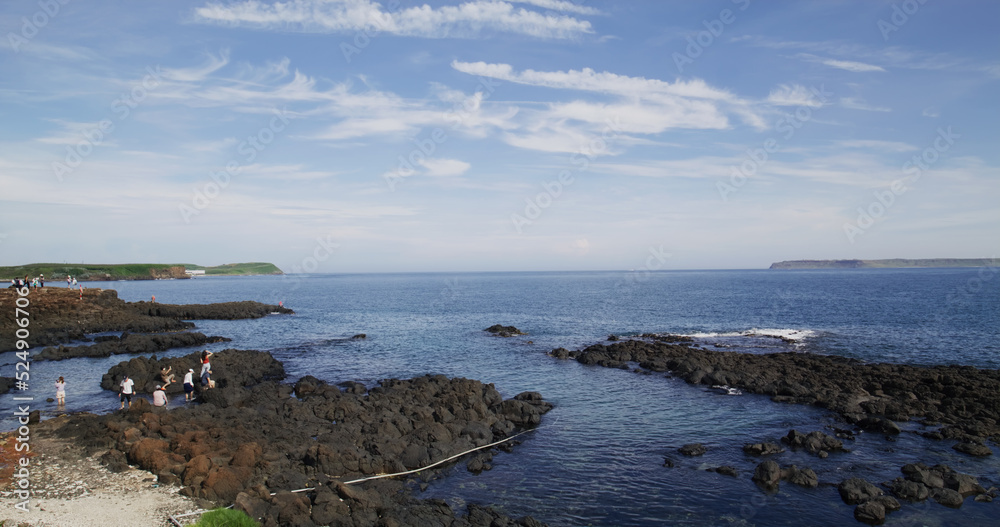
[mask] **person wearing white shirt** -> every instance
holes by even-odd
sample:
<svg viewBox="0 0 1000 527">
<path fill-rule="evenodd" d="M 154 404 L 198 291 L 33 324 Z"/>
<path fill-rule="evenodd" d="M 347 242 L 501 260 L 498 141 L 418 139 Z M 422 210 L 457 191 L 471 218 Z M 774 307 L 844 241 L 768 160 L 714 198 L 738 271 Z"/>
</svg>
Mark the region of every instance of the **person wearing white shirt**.
<svg viewBox="0 0 1000 527">
<path fill-rule="evenodd" d="M 168 401 L 164 388 L 160 385 L 157 385 L 153 393 L 153 405 L 156 407 L 161 407 L 166 408 Z"/>
<path fill-rule="evenodd" d="M 183 380 L 183 384 L 185 395 L 185 400 L 191 400 L 193 397 L 194 388 L 193 381 L 194 370 L 190 368 L 185 375 Z"/>
<path fill-rule="evenodd" d="M 126 375 L 121 383 L 120 397 L 121 405 L 120 409 L 124 409 L 127 401 L 130 409 L 131 405 L 131 399 L 134 392 L 133 390 L 134 382 Z"/>
</svg>

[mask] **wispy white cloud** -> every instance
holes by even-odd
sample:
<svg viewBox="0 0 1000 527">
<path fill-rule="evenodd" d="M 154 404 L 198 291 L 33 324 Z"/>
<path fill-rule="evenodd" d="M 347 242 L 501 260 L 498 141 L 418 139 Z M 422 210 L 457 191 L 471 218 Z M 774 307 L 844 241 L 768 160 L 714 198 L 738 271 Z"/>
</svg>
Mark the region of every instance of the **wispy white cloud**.
<svg viewBox="0 0 1000 527">
<path fill-rule="evenodd" d="M 837 147 L 864 149 L 868 149 L 890 153 L 915 151 L 919 149 L 912 145 L 906 143 L 895 141 L 873 140 L 841 140 L 834 143 Z"/>
<path fill-rule="evenodd" d="M 163 68 L 163 76 L 172 81 L 196 83 L 204 81 L 207 77 L 225 66 L 229 63 L 229 51 L 224 49 L 217 55 L 209 54 L 202 65 L 188 68 Z"/>
<path fill-rule="evenodd" d="M 452 177 L 461 176 L 471 168 L 470 164 L 463 161 L 452 159 L 445 159 L 432 158 L 422 160 L 418 163 L 426 169 L 425 175 L 435 177 Z"/>
<path fill-rule="evenodd" d="M 533 5 L 545 9 L 575 13 L 585 15 L 599 15 L 604 13 L 595 8 L 577 4 L 566 0 L 508 0 L 513 3 L 521 3 Z"/>
<path fill-rule="evenodd" d="M 842 41 L 805 41 L 783 40 L 757 35 L 747 35 L 734 39 L 752 46 L 773 49 L 801 50 L 810 53 L 801 53 L 794 56 L 800 59 L 810 57 L 829 66 L 854 71 L 879 71 L 872 69 L 858 69 L 862 68 L 882 68 L 886 67 L 918 70 L 974 72 L 987 74 L 995 78 L 1000 76 L 1000 64 L 995 61 L 987 62 L 945 52 L 929 52 L 902 46 L 883 46 L 873 47 L 868 45 Z M 813 54 L 817 53 L 839 57 L 839 59 L 823 59 Z M 825 63 L 832 60 L 836 63 Z"/>
<path fill-rule="evenodd" d="M 826 59 L 821 61 L 822 64 L 836 68 L 854 72 L 870 72 L 875 71 L 884 73 L 885 69 L 879 66 L 853 61 L 849 61 L 830 59 Z"/>
<path fill-rule="evenodd" d="M 824 104 L 811 89 L 799 84 L 787 85 L 783 84 L 772 90 L 769 94 L 767 101 L 771 104 L 777 106 L 803 106 L 816 108 L 824 106 Z"/>
<path fill-rule="evenodd" d="M 808 53 L 799 53 L 794 57 L 810 62 L 817 63 L 836 68 L 854 72 L 882 72 L 886 71 L 883 67 L 862 62 L 846 60 L 840 60 L 822 57 Z"/>
<path fill-rule="evenodd" d="M 714 88 L 699 79 L 670 83 L 662 80 L 620 75 L 605 71 L 601 73 L 587 67 L 581 70 L 555 71 L 539 71 L 528 69 L 516 73 L 510 64 L 477 62 L 462 62 L 457 60 L 452 62 L 452 67 L 458 71 L 472 75 L 478 75 L 528 85 L 562 89 L 569 89 L 602 93 L 650 98 L 657 96 L 669 96 L 731 101 L 737 101 L 736 97 L 727 91 Z"/>
<path fill-rule="evenodd" d="M 879 106 L 870 105 L 859 99 L 852 97 L 845 97 L 840 99 L 840 105 L 845 108 L 850 109 L 867 111 L 878 112 L 891 112 L 891 108 Z"/>
<path fill-rule="evenodd" d="M 34 141 L 45 144 L 56 145 L 77 145 L 82 142 L 86 142 L 93 146 L 116 146 L 110 135 L 105 133 L 109 128 L 102 129 L 100 122 L 74 122 L 57 119 L 45 119 L 57 125 L 59 129 L 45 136 L 35 138 Z"/>
<path fill-rule="evenodd" d="M 251 27 L 263 29 L 325 33 L 336 33 L 372 30 L 394 35 L 439 38 L 453 37 L 470 38 L 479 36 L 488 31 L 507 32 L 542 38 L 563 39 L 594 32 L 589 22 L 565 15 L 545 14 L 513 6 L 510 2 L 475 0 L 452 6 L 431 7 L 426 5 L 398 10 L 387 10 L 380 3 L 369 0 L 293 0 L 271 4 L 265 4 L 256 0 L 248 0 L 229 4 L 211 3 L 195 9 L 195 16 L 198 21 Z M 578 9 L 574 11 L 569 2 L 549 1 L 553 9 L 591 15 Z"/>
<path fill-rule="evenodd" d="M 260 178 L 269 183 L 276 181 L 312 181 L 330 178 L 336 176 L 337 172 L 330 171 L 310 170 L 303 164 L 281 165 L 268 165 L 257 163 L 241 167 L 240 178 Z"/>
<path fill-rule="evenodd" d="M 578 152 L 596 137 L 612 129 L 620 146 L 632 139 L 628 134 L 657 134 L 670 129 L 725 129 L 730 127 L 729 116 L 734 115 L 757 128 L 764 128 L 763 119 L 752 103 L 697 79 L 673 82 L 601 72 L 590 69 L 559 71 L 515 70 L 510 64 L 452 61 L 452 68 L 463 73 L 526 85 L 610 97 L 608 102 L 577 100 L 547 104 L 543 110 L 522 110 L 522 126 L 516 130 L 507 130 L 503 139 L 513 146 L 550 152 Z M 601 151 L 601 155 L 616 154 L 621 148 L 610 147 Z"/>
</svg>

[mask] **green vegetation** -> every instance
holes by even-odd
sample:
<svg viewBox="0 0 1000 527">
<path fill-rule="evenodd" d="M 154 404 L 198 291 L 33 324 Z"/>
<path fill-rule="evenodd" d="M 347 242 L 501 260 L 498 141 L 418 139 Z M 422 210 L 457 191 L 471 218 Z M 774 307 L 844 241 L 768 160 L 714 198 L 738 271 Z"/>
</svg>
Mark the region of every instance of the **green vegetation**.
<svg viewBox="0 0 1000 527">
<path fill-rule="evenodd" d="M 250 262 L 248 263 L 236 263 L 207 267 L 189 264 L 183 264 L 187 270 L 205 270 L 205 275 L 259 275 L 284 274 L 281 270 L 273 264 L 262 262 Z"/>
<path fill-rule="evenodd" d="M 242 511 L 231 509 L 220 508 L 204 513 L 197 523 L 188 525 L 187 527 L 259 527 L 259 523 L 254 520 Z"/>
<path fill-rule="evenodd" d="M 13 278 L 26 276 L 33 278 L 40 275 L 44 275 L 47 281 L 63 280 L 68 276 L 72 276 L 80 280 L 112 280 L 153 279 L 158 274 L 166 275 L 174 264 L 70 264 L 39 263 L 19 266 L 0 267 L 0 278 L 8 281 Z"/>
<path fill-rule="evenodd" d="M 244 275 L 283 274 L 281 270 L 272 264 L 268 263 L 254 262 L 250 263 L 238 263 L 209 267 L 187 264 L 74 264 L 36 263 L 17 266 L 0 267 L 0 280 L 8 282 L 12 279 L 27 276 L 31 279 L 43 274 L 47 282 L 64 281 L 67 276 L 71 276 L 80 281 L 106 280 L 110 281 L 123 280 L 141 280 L 163 278 L 187 278 L 183 270 L 204 270 L 206 275 Z"/>
<path fill-rule="evenodd" d="M 769 269 L 832 269 L 855 268 L 923 268 L 946 267 L 994 267 L 1000 264 L 1000 260 L 988 258 L 974 259 L 951 259 L 941 258 L 939 259 L 893 259 L 871 260 L 798 260 L 777 262 L 771 265 Z"/>
</svg>

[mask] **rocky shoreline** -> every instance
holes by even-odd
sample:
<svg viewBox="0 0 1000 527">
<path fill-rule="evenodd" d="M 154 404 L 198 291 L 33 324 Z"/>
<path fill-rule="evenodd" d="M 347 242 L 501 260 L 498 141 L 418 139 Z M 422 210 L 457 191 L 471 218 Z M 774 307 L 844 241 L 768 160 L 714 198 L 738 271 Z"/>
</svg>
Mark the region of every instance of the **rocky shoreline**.
<svg viewBox="0 0 1000 527">
<path fill-rule="evenodd" d="M 200 392 L 200 404 L 165 411 L 138 397 L 127 411 L 104 415 L 77 414 L 44 421 L 40 434 L 51 434 L 86 447 L 89 454 L 102 454 L 101 460 L 112 472 L 134 465 L 154 473 L 162 484 L 182 486 L 181 494 L 220 506 L 233 504 L 266 526 L 367 525 L 542 525 L 529 517 L 514 520 L 490 508 L 472 505 L 461 518 L 442 500 L 419 500 L 410 495 L 405 481 L 381 479 L 352 486 L 347 481 L 368 476 L 419 469 L 437 461 L 494 443 L 537 426 L 551 406 L 536 392 L 525 392 L 505 401 L 492 385 L 473 380 L 429 375 L 408 380 L 388 379 L 371 388 L 352 382 L 337 386 L 307 376 L 290 385 L 266 379 L 283 376 L 280 364 L 264 352 L 225 349 L 212 362 L 220 381 L 216 388 Z M 162 361 L 138 357 L 111 368 L 101 386 L 114 389 L 114 380 L 127 372 L 145 392 L 155 381 L 152 373 L 167 362 L 182 368 L 198 358 L 196 354 Z M 494 450 L 483 450 L 457 460 L 473 472 L 487 468 Z M 509 450 L 517 440 L 496 447 Z"/>
<path fill-rule="evenodd" d="M 232 339 L 218 336 L 207 336 L 198 332 L 186 332 L 159 334 L 136 334 L 126 332 L 119 336 L 112 335 L 93 338 L 96 344 L 77 346 L 52 346 L 39 351 L 33 358 L 37 360 L 45 360 L 56 361 L 82 357 L 106 357 L 116 354 L 130 354 L 153 353 L 181 347 L 201 346 L 205 344 L 227 342 Z"/>
<path fill-rule="evenodd" d="M 69 463 L 96 458 L 111 474 L 139 469 L 150 471 L 159 485 L 179 487 L 179 494 L 199 502 L 206 508 L 235 505 L 265 526 L 389 526 L 393 525 L 516 526 L 533 527 L 543 525 L 530 517 L 514 519 L 485 505 L 469 504 L 464 511 L 455 511 L 443 500 L 418 500 L 408 491 L 442 469 L 462 462 L 472 473 L 490 469 L 491 458 L 499 451 L 509 452 L 520 441 L 513 438 L 539 425 L 542 415 L 553 407 L 536 392 L 525 392 L 505 401 L 493 385 L 467 379 L 428 375 L 408 380 L 386 379 L 371 388 L 355 381 L 332 385 L 310 376 L 287 384 L 283 365 L 265 351 L 225 349 L 211 358 L 215 389 L 197 389 L 196 402 L 177 408 L 154 407 L 140 394 L 150 394 L 161 383 L 160 369 L 170 367 L 175 377 L 165 390 L 170 394 L 182 393 L 182 378 L 189 369 L 200 372 L 200 353 L 158 359 L 154 352 L 230 340 L 181 330 L 194 327 L 184 319 L 240 319 L 294 313 L 286 308 L 247 301 L 204 305 L 176 305 L 121 301 L 114 290 L 84 290 L 82 300 L 79 292 L 49 288 L 31 292 L 31 340 L 34 345 L 91 340 L 88 335 L 96 332 L 125 331 L 120 335 L 97 336 L 91 346 L 50 346 L 35 354 L 37 360 L 61 360 L 126 353 L 143 354 L 111 367 L 101 380 L 101 389 L 116 391 L 125 374 L 134 380 L 137 394 L 128 410 L 107 414 L 73 413 L 38 422 L 37 411 L 32 413 L 32 436 L 36 444 L 56 445 Z M 405 478 L 352 482 L 360 478 L 407 471 L 415 473 Z M 13 319 L 0 317 L 1 334 L 13 335 Z M 440 468 L 425 469 L 428 465 L 454 457 Z M 0 350 L 14 348 L 11 342 L 0 341 Z"/>
<path fill-rule="evenodd" d="M 207 319 L 233 320 L 259 318 L 273 313 L 294 314 L 292 310 L 279 306 L 247 301 L 199 305 L 177 305 L 146 302 L 126 302 L 118 298 L 117 291 L 101 289 L 85 289 L 81 292 L 59 287 L 46 287 L 30 291 L 28 308 L 30 336 L 26 339 L 33 348 L 57 345 L 75 341 L 89 341 L 89 334 L 106 332 L 157 333 L 188 330 L 195 326 L 186 320 Z M 0 312 L 0 352 L 15 350 L 15 311 L 11 309 Z M 14 305 L 17 294 L 14 289 L 0 289 L 0 305 Z"/>
<path fill-rule="evenodd" d="M 631 339 L 610 338 L 611 344 L 597 344 L 573 351 L 558 347 L 548 354 L 558 359 L 574 359 L 581 364 L 630 370 L 643 374 L 668 373 L 689 383 L 770 396 L 774 402 L 814 405 L 832 411 L 847 425 L 835 437 L 816 431 L 805 434 L 793 430 L 781 441 L 793 448 L 806 450 L 821 459 L 833 451 L 844 450 L 841 439 L 854 439 L 854 433 L 866 432 L 882 434 L 889 440 L 902 432 L 897 422 L 916 420 L 923 426 L 920 435 L 931 440 L 951 440 L 953 450 L 971 456 L 990 456 L 994 451 L 988 444 L 1000 445 L 1000 370 L 987 370 L 964 366 L 915 366 L 892 364 L 873 364 L 847 358 L 791 352 L 756 354 L 716 351 L 700 348 L 689 337 L 647 334 Z M 920 463 L 903 465 L 900 477 L 877 486 L 869 482 L 840 482 L 840 488 L 864 486 L 867 490 L 859 495 L 841 489 L 844 503 L 856 505 L 855 518 L 864 523 L 881 524 L 886 515 L 902 507 L 897 500 L 915 502 L 932 499 L 948 507 L 960 507 L 965 498 L 973 497 L 978 501 L 991 501 L 998 496 L 997 488 L 984 488 L 975 478 L 944 465 L 928 466 Z M 783 467 L 769 459 L 758 464 L 752 478 L 765 491 L 774 491 L 783 479 L 807 488 L 819 485 L 815 472 L 807 467 Z M 745 454 L 752 456 L 772 456 L 785 450 L 775 443 L 759 442 L 741 445 Z M 704 448 L 699 444 L 684 445 L 678 452 L 689 457 L 704 454 Z M 728 475 L 737 475 L 734 467 L 718 467 L 715 471 Z M 675 466 L 668 457 L 663 466 Z"/>
</svg>

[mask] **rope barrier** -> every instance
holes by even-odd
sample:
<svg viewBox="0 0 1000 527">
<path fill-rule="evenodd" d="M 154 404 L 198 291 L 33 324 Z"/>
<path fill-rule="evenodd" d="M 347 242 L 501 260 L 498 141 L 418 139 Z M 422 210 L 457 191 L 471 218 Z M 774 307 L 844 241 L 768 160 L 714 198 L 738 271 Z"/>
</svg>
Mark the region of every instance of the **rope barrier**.
<svg viewBox="0 0 1000 527">
<path fill-rule="evenodd" d="M 423 467 L 402 472 L 376 475 L 344 482 L 343 485 L 350 485 L 372 480 L 400 476 L 414 473 L 429 469 L 470 453 L 495 446 L 512 440 L 519 436 L 538 429 L 537 427 L 532 429 L 524 430 L 510 437 L 471 449 L 465 451 Z M 175 527 L 184 527 L 179 518 L 204 514 L 210 510 L 199 509 L 193 512 L 176 515 L 168 515 L 168 519 Z M 289 491 L 295 493 L 313 491 L 315 487 L 300 489 Z M 233 508 L 235 504 L 232 504 L 224 508 L 229 509 Z M 277 494 L 273 492 L 269 494 L 273 496 Z"/>
</svg>

